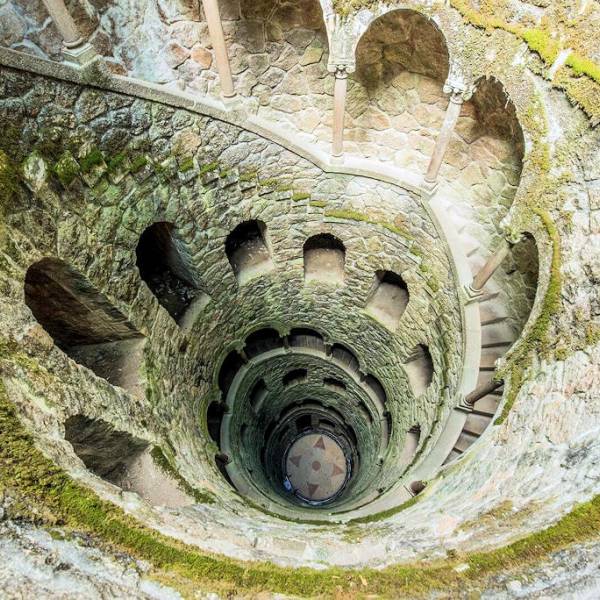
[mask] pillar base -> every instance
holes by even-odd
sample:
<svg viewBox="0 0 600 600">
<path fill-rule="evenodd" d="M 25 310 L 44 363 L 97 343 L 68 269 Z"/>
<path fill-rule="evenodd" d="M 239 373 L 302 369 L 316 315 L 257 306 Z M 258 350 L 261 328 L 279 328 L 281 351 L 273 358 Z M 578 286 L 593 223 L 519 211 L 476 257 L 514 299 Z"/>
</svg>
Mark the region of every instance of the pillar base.
<svg viewBox="0 0 600 600">
<path fill-rule="evenodd" d="M 330 159 L 330 163 L 333 165 L 342 165 L 344 162 L 344 155 L 345 154 L 342 153 L 338 154 L 331 154 Z"/>
<path fill-rule="evenodd" d="M 438 189 L 439 185 L 438 181 L 429 181 L 424 179 L 421 185 L 421 195 L 424 200 L 430 200 L 434 196 Z"/>
<path fill-rule="evenodd" d="M 221 93 L 220 97 L 221 101 L 225 107 L 229 111 L 240 111 L 244 109 L 242 97 L 235 93 L 231 95 L 227 96 Z"/>
<path fill-rule="evenodd" d="M 465 396 L 461 396 L 459 401 L 456 407 L 456 410 L 467 413 L 472 413 L 473 411 L 473 405 L 471 405 L 466 402 L 466 398 Z"/>
<path fill-rule="evenodd" d="M 468 304 L 479 301 L 484 295 L 483 290 L 479 290 L 475 289 L 470 285 L 465 285 L 462 291 L 465 298 L 465 303 Z"/>
<path fill-rule="evenodd" d="M 90 43 L 86 42 L 78 46 L 70 48 L 65 46 L 62 51 L 65 61 L 81 67 L 88 64 L 98 56 L 96 51 Z"/>
</svg>

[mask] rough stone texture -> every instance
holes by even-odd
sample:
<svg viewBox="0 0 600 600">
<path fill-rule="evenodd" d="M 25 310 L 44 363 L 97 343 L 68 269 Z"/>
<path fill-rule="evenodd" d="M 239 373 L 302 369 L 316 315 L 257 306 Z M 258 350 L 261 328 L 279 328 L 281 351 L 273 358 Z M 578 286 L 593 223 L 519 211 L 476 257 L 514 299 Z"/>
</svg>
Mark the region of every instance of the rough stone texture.
<svg viewBox="0 0 600 600">
<path fill-rule="evenodd" d="M 150 580 L 146 575 L 149 565 L 138 562 L 125 555 L 115 557 L 96 547 L 86 538 L 67 539 L 62 531 L 56 529 L 54 536 L 47 532 L 30 526 L 6 522 L 0 524 L 0 555 L 2 562 L 0 569 L 0 585 L 3 597 L 8 599 L 25 598 L 87 598 L 91 599 L 114 598 L 134 598 L 142 600 L 173 600 L 181 598 L 179 593 Z"/>
<path fill-rule="evenodd" d="M 387 486 L 395 480 L 394 462 L 408 429 L 418 423 L 428 444 L 435 441 L 450 407 L 439 390 L 456 387 L 462 359 L 458 300 L 444 244 L 419 202 L 395 186 L 356 177 L 326 175 L 299 157 L 238 128 L 158 104 L 28 76 L 7 70 L 2 84 L 7 123 L 23 132 L 18 146 L 6 147 L 17 161 L 24 161 L 28 191 L 21 191 L 7 217 L 15 239 L 6 250 L 17 271 L 6 279 L 5 307 L 15 313 L 12 334 L 44 362 L 56 365 L 67 402 L 56 400 L 55 422 L 42 428 L 50 434 L 45 443 L 65 464 L 80 465 L 61 436 L 62 420 L 75 413 L 106 420 L 142 439 L 171 445 L 177 452 L 179 466 L 199 485 L 235 500 L 226 483 L 217 476 L 212 458 L 215 449 L 198 427 L 211 400 L 220 398 L 215 379 L 222 357 L 256 327 L 280 324 L 318 326 L 332 342 L 345 344 L 356 352 L 365 372 L 387 381 L 389 409 L 395 423 L 385 472 Z M 19 331 L 39 328 L 22 302 L 24 270 L 33 262 L 46 255 L 57 256 L 84 274 L 147 339 L 145 354 L 146 397 L 134 398 L 98 379 L 47 343 L 39 350 Z M 176 243 L 200 288 L 210 299 L 186 336 L 141 282 L 135 264 L 135 248 L 144 229 L 156 221 L 174 222 Z M 224 252 L 226 238 L 238 223 L 256 217 L 265 223 L 275 269 L 239 287 Z M 303 285 L 302 248 L 307 237 L 324 231 L 338 235 L 346 246 L 346 278 L 339 290 L 318 283 Z M 362 312 L 379 269 L 402 273 L 412 297 L 395 334 Z M 437 376 L 425 395 L 410 402 L 401 363 L 419 343 L 429 344 Z M 19 374 L 8 375 L 8 386 L 33 424 L 42 418 L 30 404 L 29 393 L 16 384 Z M 64 165 L 67 156 L 76 173 L 71 181 L 59 167 L 58 179 L 51 174 L 54 164 Z M 91 168 L 83 168 L 86 156 L 100 148 L 105 158 Z M 36 247 L 22 246 L 35 230 Z M 286 185 L 311 196 L 297 199 Z M 59 210 L 57 227 L 50 226 Z M 58 123 L 64 128 L 56 138 Z M 45 107 L 38 105 L 42 93 Z"/>
<path fill-rule="evenodd" d="M 248 314 L 257 326 L 273 325 L 273 307 L 281 308 L 282 322 L 292 322 L 300 315 L 318 313 L 331 329 L 331 336 L 357 349 L 367 368 L 386 382 L 389 371 L 427 330 L 437 367 L 447 359 L 451 387 L 459 368 L 461 344 L 456 292 L 441 240 L 416 199 L 395 186 L 357 177 L 328 175 L 284 149 L 239 128 L 167 106 L 4 70 L 1 80 L 2 147 L 22 166 L 29 191 L 20 190 L 7 209 L 10 232 L 3 239 L 0 285 L 5 332 L 45 367 L 43 380 L 9 360 L 1 364 L 9 392 L 42 449 L 81 480 L 155 528 L 207 549 L 247 559 L 265 559 L 286 565 L 384 565 L 417 558 L 440 558 L 451 552 L 494 547 L 552 523 L 577 503 L 599 493 L 598 474 L 600 416 L 597 404 L 599 348 L 593 327 L 600 324 L 598 255 L 600 232 L 599 134 L 539 73 L 537 62 L 504 34 L 464 28 L 458 15 L 440 7 L 438 20 L 454 58 L 473 81 L 488 71 L 505 83 L 525 134 L 525 160 L 520 181 L 520 148 L 512 108 L 504 109 L 501 87 L 484 85 L 465 111 L 442 173 L 441 194 L 457 230 L 477 242 L 473 270 L 492 249 L 502 215 L 507 226 L 533 234 L 539 253 L 538 292 L 529 326 L 544 311 L 543 296 L 550 280 L 552 247 L 546 230 L 531 209 L 541 207 L 558 229 L 559 264 L 553 267 L 563 276 L 558 314 L 550 314 L 549 354 L 531 364 L 512 411 L 503 426 L 490 428 L 465 456 L 428 485 L 418 504 L 381 522 L 358 527 L 351 541 L 343 527 L 322 529 L 279 521 L 239 503 L 220 477 L 212 461 L 215 448 L 198 422 L 210 400 L 219 397 L 214 374 L 219 360 L 249 332 Z M 146 356 L 147 397 L 134 398 L 66 358 L 23 305 L 23 278 L 28 264 L 50 253 L 66 259 L 81 272 L 150 340 Z M 62 421 L 79 412 L 108 420 L 153 443 L 173 445 L 179 470 L 196 486 L 219 493 L 220 504 L 153 510 L 136 494 L 125 492 L 89 474 L 63 439 Z M 177 246 L 198 274 L 198 284 L 211 301 L 190 330 L 180 330 L 140 280 L 135 268 L 135 245 L 145 227 L 159 218 L 177 223 Z M 209 82 L 209 48 L 190 45 L 201 17 L 193 6 L 182 2 L 149 9 L 147 38 L 129 64 L 123 59 L 122 71 L 177 85 L 185 64 L 198 58 Z M 416 65 L 397 76 L 411 84 L 399 94 L 383 88 L 363 110 L 371 116 L 360 134 L 378 140 L 395 127 L 389 116 L 408 94 L 415 103 L 404 117 L 418 133 L 406 169 L 424 168 L 443 109 L 439 78 L 436 89 Z M 343 229 L 351 277 L 342 294 L 307 299 L 302 292 L 301 242 L 322 228 Z M 238 289 L 223 250 L 224 239 L 237 222 L 256 217 L 267 222 L 275 269 L 267 286 L 263 277 Z M 383 258 L 388 268 L 405 274 L 413 300 L 403 318 L 407 324 L 394 348 L 389 330 L 359 313 Z M 2 13 L 4 44 L 39 53 L 52 32 L 38 3 L 30 3 L 30 14 L 8 2 Z M 532 302 L 532 246 L 523 261 L 516 252 L 513 266 L 522 265 L 523 277 L 511 273 L 513 262 L 495 279 L 516 324 L 525 320 Z M 589 549 L 583 547 L 549 559 L 559 575 L 546 578 L 560 597 L 574 578 L 561 579 L 560 570 L 572 572 Z M 491 583 L 490 595 L 539 595 L 541 587 L 507 577 Z M 356 209 L 375 221 L 405 229 L 411 237 L 396 234 L 378 224 L 326 217 L 329 208 Z M 552 187 L 538 190 L 539 156 L 530 152 L 545 143 L 553 174 Z M 326 50 L 306 45 L 296 64 L 320 75 Z M 415 415 L 397 399 L 396 431 L 403 432 L 414 423 Z M 255 44 L 247 69 L 263 70 L 261 36 L 239 37 Z M 274 67 L 252 95 L 275 89 L 287 78 Z M 303 105 L 290 94 L 267 107 L 273 119 L 285 106 L 300 110 Z M 96 146 L 104 152 L 103 160 L 80 174 L 85 156 Z M 428 405 L 422 412 L 435 439 L 442 418 Z M 167 39 L 162 22 L 186 30 L 189 41 Z M 320 105 L 305 130 L 316 131 L 326 109 Z M 264 185 L 239 177 L 258 169 L 260 179 L 278 178 Z M 593 576 L 581 583 L 581 594 L 593 594 L 597 584 Z M 356 20 L 364 32 L 376 14 L 366 11 Z M 392 149 L 398 138 L 394 132 L 378 145 Z M 391 167 L 391 159 L 366 146 L 381 163 Z M 443 385 L 438 379 L 429 399 L 436 403 Z M 125 20 L 110 33 L 125 40 Z M 545 9 L 528 6 L 533 20 L 541 19 Z M 15 39 L 31 26 L 34 30 L 21 45 Z M 218 159 L 220 168 L 201 173 L 201 168 Z M 312 196 L 300 200 L 284 184 Z M 303 34 L 297 32 L 292 48 L 303 47 Z M 161 57 L 152 75 L 149 64 L 157 55 Z M 399 368 L 397 396 L 404 392 Z M 115 161 L 125 147 L 128 155 Z"/>
</svg>

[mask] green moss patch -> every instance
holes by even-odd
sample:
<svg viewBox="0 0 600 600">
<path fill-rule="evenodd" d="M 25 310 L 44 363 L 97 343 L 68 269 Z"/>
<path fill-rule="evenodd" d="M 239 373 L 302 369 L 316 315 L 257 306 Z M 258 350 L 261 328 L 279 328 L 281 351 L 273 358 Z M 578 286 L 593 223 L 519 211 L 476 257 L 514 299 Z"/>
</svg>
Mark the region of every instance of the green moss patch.
<svg viewBox="0 0 600 600">
<path fill-rule="evenodd" d="M 397 224 L 375 219 L 368 215 L 352 209 L 332 209 L 325 211 L 325 217 L 335 218 L 368 223 L 369 224 L 380 226 L 397 235 L 406 239 L 411 240 L 413 239 L 412 233 Z"/>
<path fill-rule="evenodd" d="M 176 480 L 181 489 L 195 500 L 198 504 L 213 504 L 215 500 L 213 495 L 207 492 L 199 490 L 193 487 L 184 479 L 176 468 L 172 464 L 160 447 L 156 446 L 151 450 L 152 458 L 156 465 L 168 476 Z"/>
<path fill-rule="evenodd" d="M 131 172 L 134 173 L 140 170 L 148 164 L 148 159 L 145 155 L 141 154 L 134 158 L 131 162 Z"/>
<path fill-rule="evenodd" d="M 477 552 L 430 564 L 398 565 L 381 570 L 366 569 L 354 570 L 331 568 L 323 570 L 282 568 L 268 563 L 245 563 L 206 553 L 148 528 L 116 506 L 99 498 L 95 493 L 74 481 L 35 447 L 31 436 L 21 422 L 8 398 L 4 384 L 0 382 L 0 491 L 11 495 L 15 500 L 10 514 L 94 535 L 118 549 L 150 562 L 155 570 L 150 574 L 184 591 L 197 590 L 198 586 L 250 594 L 265 590 L 301 596 L 328 596 L 343 594 L 345 598 L 377 593 L 384 597 L 419 597 L 437 590 L 450 595 L 459 593 L 467 583 L 476 584 L 492 574 L 529 562 L 536 561 L 572 543 L 593 538 L 600 533 L 600 496 L 579 506 L 552 526 L 502 548 L 487 552 Z M 19 355 L 15 344 L 3 343 L 0 348 L 1 357 L 16 361 Z M 470 568 L 456 573 L 455 566 L 466 563 Z"/>
<path fill-rule="evenodd" d="M 104 163 L 103 153 L 97 148 L 90 151 L 85 157 L 80 160 L 80 167 L 82 172 L 86 173 L 90 171 L 95 167 L 100 165 Z"/>
<path fill-rule="evenodd" d="M 542 222 L 552 244 L 552 253 L 549 282 L 542 304 L 540 312 L 535 322 L 519 345 L 516 351 L 511 357 L 505 369 L 495 376 L 500 379 L 508 377 L 510 388 L 500 416 L 495 419 L 494 424 L 499 425 L 505 421 L 525 380 L 525 373 L 531 364 L 533 355 L 546 355 L 550 350 L 549 332 L 552 324 L 552 317 L 559 311 L 561 306 L 560 237 L 556 226 L 549 213 L 542 209 L 532 209 Z"/>
<path fill-rule="evenodd" d="M 61 156 L 53 168 L 54 172 L 63 186 L 66 187 L 70 186 L 71 184 L 80 173 L 80 166 L 69 151 L 65 151 Z"/>
</svg>

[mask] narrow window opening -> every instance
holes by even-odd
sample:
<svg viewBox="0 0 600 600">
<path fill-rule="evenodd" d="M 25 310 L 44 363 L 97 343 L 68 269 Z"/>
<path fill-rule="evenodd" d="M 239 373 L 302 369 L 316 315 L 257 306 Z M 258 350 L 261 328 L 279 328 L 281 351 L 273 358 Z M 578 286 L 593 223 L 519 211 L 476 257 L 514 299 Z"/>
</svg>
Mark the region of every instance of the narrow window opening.
<svg viewBox="0 0 600 600">
<path fill-rule="evenodd" d="M 285 375 L 282 380 L 284 387 L 294 385 L 305 382 L 307 379 L 308 372 L 307 369 L 294 369 Z"/>
<path fill-rule="evenodd" d="M 413 393 L 417 397 L 424 393 L 432 382 L 434 373 L 432 357 L 427 346 L 421 344 L 415 347 L 405 362 L 404 367 L 406 373 Z"/>
<path fill-rule="evenodd" d="M 319 234 L 308 239 L 304 245 L 304 271 L 305 281 L 317 280 L 327 283 L 342 283 L 344 279 L 345 255 L 345 248 L 342 242 L 337 238 L 330 234 Z"/>
<path fill-rule="evenodd" d="M 253 220 L 239 224 L 228 236 L 225 245 L 226 254 L 239 284 L 242 285 L 251 279 L 269 271 L 274 267 L 266 240 L 266 225 L 259 221 Z"/>
<path fill-rule="evenodd" d="M 140 378 L 140 366 L 143 360 L 144 339 L 123 314 L 119 311 L 81 274 L 59 259 L 45 258 L 29 267 L 25 279 L 25 301 L 37 320 L 51 336 L 58 347 L 76 362 L 86 367 L 112 384 L 123 388 L 134 394 L 143 394 L 143 384 Z"/>
<path fill-rule="evenodd" d="M 137 263 L 141 278 L 148 286 L 159 302 L 167 311 L 175 321 L 179 322 L 199 291 L 195 285 L 190 269 L 186 265 L 181 251 L 173 234 L 175 229 L 173 223 L 159 222 L 148 227 L 142 234 L 136 249 Z"/>
<path fill-rule="evenodd" d="M 409 300 L 409 294 L 407 286 L 401 276 L 389 271 L 377 271 L 375 279 L 375 284 L 366 305 L 367 312 L 381 322 L 388 328 L 392 330 L 396 330 L 398 326 L 400 319 L 405 311 Z"/>
</svg>

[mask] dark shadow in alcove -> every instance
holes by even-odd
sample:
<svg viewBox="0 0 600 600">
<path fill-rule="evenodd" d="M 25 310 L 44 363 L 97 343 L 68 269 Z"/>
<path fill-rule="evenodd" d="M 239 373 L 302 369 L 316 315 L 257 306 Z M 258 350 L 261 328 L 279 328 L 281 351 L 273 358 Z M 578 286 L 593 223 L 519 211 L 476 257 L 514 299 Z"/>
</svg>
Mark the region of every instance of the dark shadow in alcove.
<svg viewBox="0 0 600 600">
<path fill-rule="evenodd" d="M 225 400 L 230 387 L 238 371 L 246 363 L 242 357 L 237 351 L 233 350 L 226 356 L 221 365 L 218 376 L 218 384 L 222 394 L 223 400 Z"/>
<path fill-rule="evenodd" d="M 92 419 L 82 415 L 77 415 L 68 418 L 65 422 L 65 439 L 72 445 L 75 452 L 89 470 L 111 483 L 118 483 L 132 463 L 148 446 L 148 442 L 135 437 L 128 433 L 117 430 L 107 422 L 101 419 Z"/>
<path fill-rule="evenodd" d="M 255 331 L 246 338 L 244 350 L 248 358 L 252 358 L 261 354 L 277 348 L 283 347 L 283 341 L 278 331 L 271 328 L 266 328 Z"/>
<path fill-rule="evenodd" d="M 80 273 L 58 258 L 45 258 L 30 266 L 25 277 L 25 301 L 35 317 L 53 339 L 57 346 L 75 361 L 90 369 L 97 375 L 116 385 L 135 393 L 139 392 L 139 370 L 143 357 L 144 338 L 122 314 Z"/>
<path fill-rule="evenodd" d="M 173 235 L 175 225 L 165 222 L 158 222 L 149 226 L 141 235 L 136 249 L 137 265 L 142 279 L 148 286 L 159 302 L 178 323 L 194 299 L 200 292 L 194 283 L 194 279 L 189 268 L 185 264 Z"/>
<path fill-rule="evenodd" d="M 282 382 L 284 387 L 294 385 L 305 382 L 307 379 L 308 371 L 304 368 L 298 368 L 290 371 L 284 375 Z"/>
<path fill-rule="evenodd" d="M 253 410 L 256 414 L 260 409 L 264 401 L 268 394 L 268 390 L 264 381 L 265 380 L 260 379 L 254 386 L 250 394 L 250 403 Z"/>
<path fill-rule="evenodd" d="M 380 321 L 391 330 L 395 330 L 408 304 L 409 298 L 409 292 L 406 284 L 400 275 L 389 271 L 377 271 L 373 289 L 367 301 L 366 310 L 373 316 Z"/>
<path fill-rule="evenodd" d="M 225 243 L 225 249 L 227 256 L 239 285 L 243 285 L 251 279 L 274 268 L 267 241 L 267 227 L 262 221 L 252 220 L 239 224 L 228 236 Z"/>
<path fill-rule="evenodd" d="M 424 393 L 432 382 L 434 372 L 433 361 L 431 355 L 427 346 L 420 344 L 413 349 L 403 365 L 409 381 L 413 394 L 417 397 Z"/>
<path fill-rule="evenodd" d="M 212 440 L 220 447 L 220 436 L 222 420 L 226 410 L 226 405 L 221 402 L 214 401 L 209 406 L 207 410 L 207 426 L 208 432 Z"/>
</svg>

